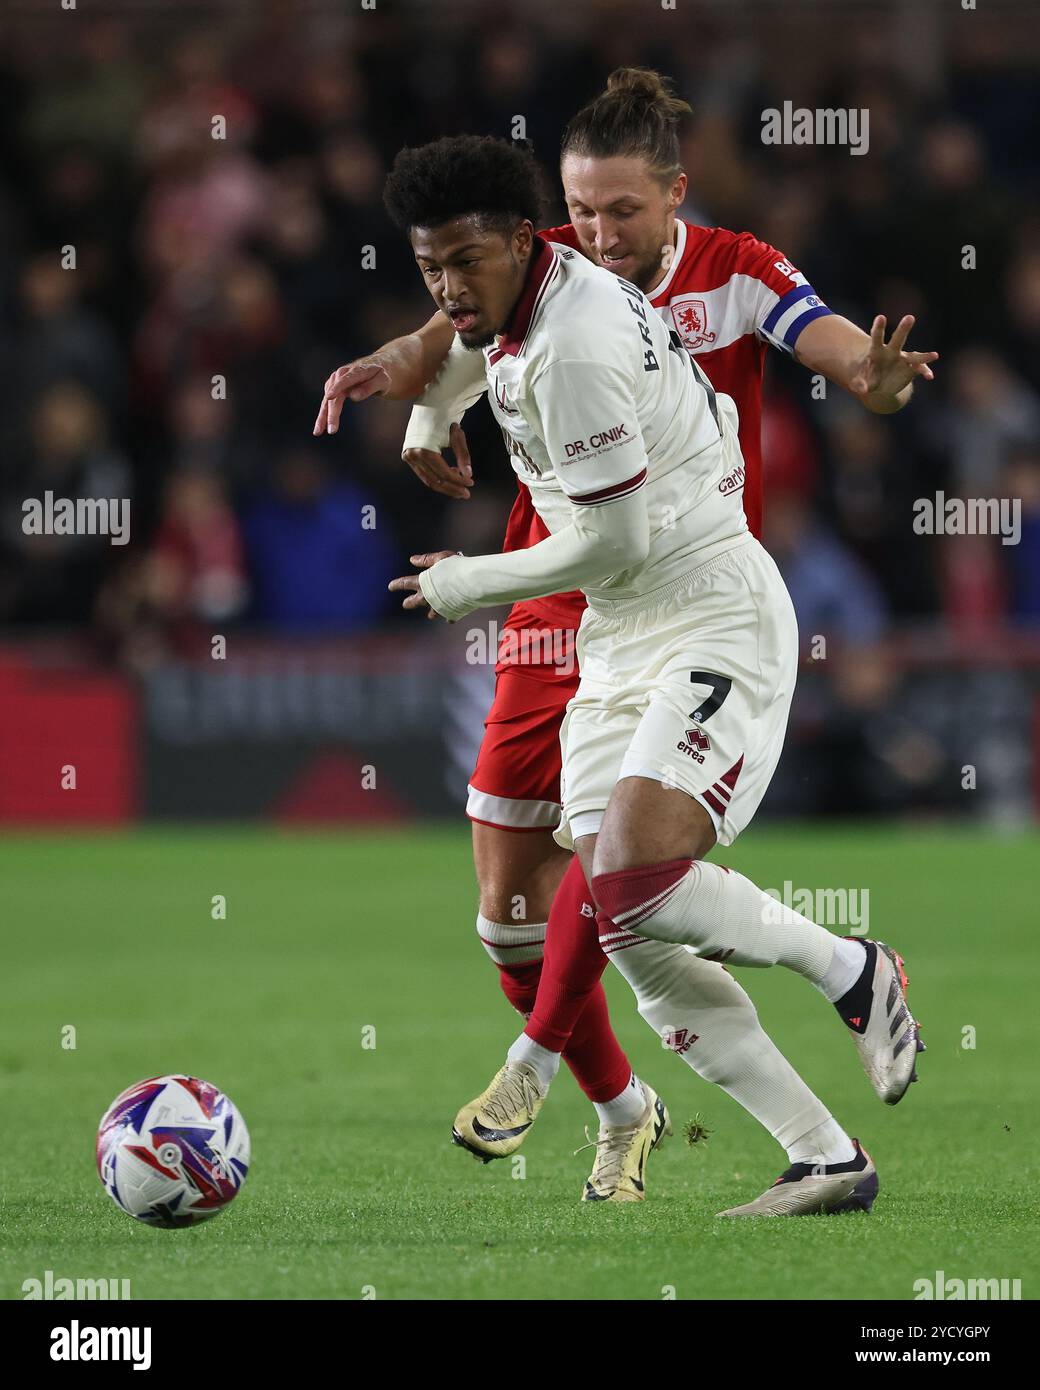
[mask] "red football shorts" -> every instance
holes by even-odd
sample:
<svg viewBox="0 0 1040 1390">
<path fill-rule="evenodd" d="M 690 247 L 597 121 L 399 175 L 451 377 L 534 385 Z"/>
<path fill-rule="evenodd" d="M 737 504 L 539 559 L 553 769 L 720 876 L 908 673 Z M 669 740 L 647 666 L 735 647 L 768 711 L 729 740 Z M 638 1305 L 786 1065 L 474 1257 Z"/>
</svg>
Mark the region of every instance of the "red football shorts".
<svg viewBox="0 0 1040 1390">
<path fill-rule="evenodd" d="M 467 815 L 473 821 L 515 831 L 554 829 L 559 824 L 561 755 L 559 733 L 565 709 L 579 682 L 573 628 L 554 626 L 522 603 L 515 604 L 500 635 L 494 699 L 485 722 L 485 733 L 468 790 Z"/>
</svg>

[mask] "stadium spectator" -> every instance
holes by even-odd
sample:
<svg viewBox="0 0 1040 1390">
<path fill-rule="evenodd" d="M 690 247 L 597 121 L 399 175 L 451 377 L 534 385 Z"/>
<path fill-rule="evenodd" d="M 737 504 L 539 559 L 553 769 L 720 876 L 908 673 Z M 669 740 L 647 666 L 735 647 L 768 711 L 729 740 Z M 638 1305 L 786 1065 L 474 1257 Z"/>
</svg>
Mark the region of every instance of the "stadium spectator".
<svg viewBox="0 0 1040 1390">
<path fill-rule="evenodd" d="M 809 503 L 795 492 L 773 490 L 765 520 L 765 544 L 778 563 L 795 606 L 803 646 L 820 634 L 836 647 L 863 647 L 876 643 L 884 633 L 886 613 L 882 592 L 868 571 L 842 543 L 813 517 Z"/>
<path fill-rule="evenodd" d="M 56 253 L 39 253 L 23 264 L 19 283 L 20 315 L 7 324 L 0 325 L 0 399 L 7 428 L 11 427 L 25 403 L 38 397 L 43 390 L 62 381 L 78 381 L 100 401 L 110 417 L 124 405 L 125 366 L 112 330 L 102 318 L 81 303 L 82 277 L 72 270 L 62 269 Z"/>
<path fill-rule="evenodd" d="M 77 382 L 63 380 L 46 388 L 31 406 L 26 444 L 10 472 L 3 492 L 2 525 L 5 554 L 0 592 L 0 616 L 6 621 L 29 623 L 67 623 L 89 619 L 96 594 L 113 558 L 110 534 L 77 530 L 70 534 L 27 534 L 23 526 L 26 501 L 44 502 L 49 492 L 56 500 L 110 499 L 120 504 L 131 502 L 131 474 L 125 458 L 109 442 L 106 416 L 98 398 Z"/>
<path fill-rule="evenodd" d="M 1040 447 L 1013 451 L 1007 465 L 1003 481 L 1002 494 L 1011 499 L 1017 499 L 1021 507 L 1021 536 L 1018 545 L 1002 547 L 1008 574 L 1009 610 L 1014 620 L 1040 627 Z"/>
<path fill-rule="evenodd" d="M 291 633 L 352 632 L 370 625 L 386 615 L 392 605 L 386 589 L 400 555 L 388 522 L 353 483 L 330 480 L 324 459 L 306 446 L 286 451 L 278 461 L 273 485 L 245 507 L 244 526 L 254 590 L 253 619 Z"/>
</svg>

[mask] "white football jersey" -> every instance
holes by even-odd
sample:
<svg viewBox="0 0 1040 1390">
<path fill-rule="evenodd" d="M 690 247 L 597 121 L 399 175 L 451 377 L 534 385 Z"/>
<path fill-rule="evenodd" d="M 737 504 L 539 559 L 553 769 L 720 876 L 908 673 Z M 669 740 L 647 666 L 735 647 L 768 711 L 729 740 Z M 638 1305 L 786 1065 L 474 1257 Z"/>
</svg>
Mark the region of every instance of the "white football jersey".
<svg viewBox="0 0 1040 1390">
<path fill-rule="evenodd" d="M 551 537 L 521 552 L 444 560 L 423 575 L 421 589 L 436 610 L 451 618 L 488 604 L 558 592 L 576 583 L 592 598 L 607 600 L 641 597 L 747 539 L 747 525 L 741 499 L 744 465 L 738 441 L 736 408 L 728 396 L 717 394 L 681 342 L 640 290 L 565 246 L 536 238 L 531 271 L 505 333 L 481 354 L 464 349 L 456 338 L 442 372 L 413 411 L 404 445 L 439 448 L 446 440 L 445 405 L 454 419 L 486 389 L 514 467 Z M 615 531 L 627 568 L 589 574 L 589 551 L 610 550 Z M 644 551 L 631 541 L 639 527 L 649 531 L 649 549 L 631 564 L 626 558 Z"/>
<path fill-rule="evenodd" d="M 587 590 L 606 599 L 645 593 L 686 572 L 743 536 L 747 529 L 740 493 L 743 462 L 737 441 L 736 409 L 729 397 L 719 395 L 640 290 L 563 245 L 542 243 L 507 335 L 483 351 L 491 406 L 501 427 L 514 470 L 530 490 L 533 503 L 551 534 L 571 522 L 573 508 L 605 506 L 645 488 L 650 527 L 650 551 L 643 563 Z"/>
</svg>

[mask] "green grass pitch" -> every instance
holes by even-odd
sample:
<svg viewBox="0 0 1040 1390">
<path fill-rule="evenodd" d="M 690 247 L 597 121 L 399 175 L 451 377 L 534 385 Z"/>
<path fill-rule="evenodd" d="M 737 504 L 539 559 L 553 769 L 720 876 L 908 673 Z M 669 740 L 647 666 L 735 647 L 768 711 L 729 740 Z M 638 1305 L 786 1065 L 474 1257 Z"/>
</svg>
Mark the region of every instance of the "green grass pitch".
<svg viewBox="0 0 1040 1390">
<path fill-rule="evenodd" d="M 594 1115 L 565 1071 L 524 1148 L 524 1178 L 507 1161 L 483 1167 L 448 1141 L 455 1109 L 486 1084 L 519 1026 L 474 935 L 475 895 L 465 826 L 384 833 L 282 834 L 269 830 L 149 831 L 125 835 L 6 836 L 0 847 L 3 938 L 0 1091 L 5 1127 L 0 1183 L 0 1296 L 18 1300 L 27 1278 L 130 1278 L 133 1298 L 767 1298 L 912 1299 L 917 1278 L 1021 1278 L 1023 1299 L 1040 1294 L 1037 1248 L 1037 836 L 996 838 L 974 830 L 755 828 L 723 859 L 767 886 L 868 887 L 871 930 L 906 956 L 913 1005 L 928 1044 L 919 1083 L 896 1109 L 878 1103 L 831 1008 L 807 983 L 784 971 L 737 970 L 775 1041 L 878 1163 L 882 1191 L 871 1216 L 720 1222 L 714 1212 L 757 1195 L 785 1165 L 783 1153 L 735 1104 L 663 1049 L 637 1014 L 624 981 L 606 975 L 615 1024 L 635 1066 L 669 1101 L 677 1133 L 650 1162 L 645 1203 L 591 1208 L 578 1201 L 591 1154 L 573 1155 Z M 95 1124 L 115 1094 L 138 1078 L 170 1071 L 195 1073 L 225 1088 L 244 1113 L 253 1139 L 253 1170 L 232 1208 L 204 1227 L 165 1233 L 134 1224 L 105 1197 L 92 1162 Z M 680 1130 L 697 1113 L 712 1133 L 706 1145 L 689 1148 Z M 227 920 L 211 919 L 213 895 L 226 895 Z M 62 1048 L 64 1026 L 75 1026 L 75 1049 Z M 375 1028 L 375 1048 L 361 1046 L 365 1027 Z"/>
</svg>

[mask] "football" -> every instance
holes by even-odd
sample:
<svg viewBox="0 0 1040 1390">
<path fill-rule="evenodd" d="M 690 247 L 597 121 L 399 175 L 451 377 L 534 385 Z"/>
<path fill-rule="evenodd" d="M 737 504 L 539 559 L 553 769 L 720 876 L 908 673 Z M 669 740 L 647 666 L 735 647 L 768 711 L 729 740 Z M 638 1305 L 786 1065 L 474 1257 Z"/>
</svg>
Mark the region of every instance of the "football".
<svg viewBox="0 0 1040 1390">
<path fill-rule="evenodd" d="M 250 1139 L 244 1120 L 230 1099 L 211 1083 L 186 1075 L 172 1074 L 138 1082 L 118 1095 L 100 1121 L 96 1144 L 96 1161 L 101 1182 L 114 1202 L 131 1217 L 153 1226 L 176 1229 L 208 1220 L 224 1209 L 238 1193 L 250 1168 Z"/>
</svg>

